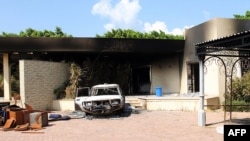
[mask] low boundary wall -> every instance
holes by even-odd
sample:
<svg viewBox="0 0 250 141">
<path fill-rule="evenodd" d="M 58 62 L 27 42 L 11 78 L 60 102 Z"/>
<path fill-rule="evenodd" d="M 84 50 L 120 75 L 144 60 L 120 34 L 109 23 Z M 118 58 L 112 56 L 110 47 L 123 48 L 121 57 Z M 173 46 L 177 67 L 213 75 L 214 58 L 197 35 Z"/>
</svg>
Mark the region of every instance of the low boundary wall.
<svg viewBox="0 0 250 141">
<path fill-rule="evenodd" d="M 158 97 L 152 96 L 148 97 L 139 97 L 137 98 L 146 110 L 163 110 L 174 111 L 172 110 L 179 111 L 198 111 L 199 107 L 199 97 Z M 53 103 L 52 109 L 58 111 L 65 111 L 69 110 L 74 111 L 75 109 L 75 104 L 73 98 L 72 100 L 68 99 L 64 99 L 66 100 L 54 100 Z M 209 105 L 204 108 L 208 110 L 213 110 L 218 109 L 220 108 L 219 103 L 219 98 L 217 97 L 206 97 L 205 100 L 205 105 Z"/>
</svg>

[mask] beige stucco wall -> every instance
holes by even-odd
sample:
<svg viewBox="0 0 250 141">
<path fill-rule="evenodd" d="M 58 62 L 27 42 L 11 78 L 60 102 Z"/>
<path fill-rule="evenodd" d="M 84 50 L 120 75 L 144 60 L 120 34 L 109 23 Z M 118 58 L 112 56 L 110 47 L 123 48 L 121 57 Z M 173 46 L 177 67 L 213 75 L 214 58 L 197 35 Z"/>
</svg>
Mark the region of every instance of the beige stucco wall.
<svg viewBox="0 0 250 141">
<path fill-rule="evenodd" d="M 142 101 L 144 103 L 147 110 L 158 110 L 177 111 L 198 111 L 199 107 L 199 97 L 176 97 L 172 96 L 170 97 L 166 96 L 165 98 L 164 96 L 160 98 L 156 97 L 143 97 L 139 99 L 144 101 Z M 206 97 L 204 100 L 204 104 L 207 105 L 211 105 L 205 107 L 205 110 L 214 110 L 219 108 L 219 106 L 210 106 L 213 105 L 218 105 L 219 103 L 219 98 L 217 97 Z"/>
<path fill-rule="evenodd" d="M 250 26 L 250 20 L 229 19 L 223 18 L 216 18 L 200 24 L 191 28 L 187 29 L 185 33 L 185 47 L 183 61 L 181 77 L 181 88 L 180 92 L 183 93 L 187 93 L 187 62 L 198 62 L 198 57 L 196 56 L 195 49 L 194 45 L 197 43 L 201 43 L 202 42 L 211 40 L 230 35 L 232 35 L 232 34 L 249 30 Z M 204 78 L 205 80 L 205 94 L 208 95 L 213 95 L 221 97 L 219 98 L 223 97 L 224 92 L 225 88 L 225 78 L 223 73 L 221 73 L 221 68 L 217 65 L 214 64 L 210 65 L 206 65 L 206 70 Z"/>
<path fill-rule="evenodd" d="M 68 64 L 64 63 L 60 63 L 44 61 L 30 60 L 21 60 L 19 61 L 20 73 L 20 91 L 22 102 L 31 105 L 34 109 L 39 110 L 46 110 L 51 109 L 52 105 L 52 101 L 53 101 L 55 97 L 53 93 L 54 89 L 59 87 L 60 86 L 68 79 L 69 73 L 69 68 Z"/>
<path fill-rule="evenodd" d="M 155 88 L 158 87 L 162 87 L 162 93 L 164 94 L 175 93 L 179 93 L 180 87 L 180 55 L 176 54 L 175 55 L 163 56 L 165 57 L 161 59 L 157 59 L 157 60 L 152 62 L 151 71 L 151 93 L 154 94 L 155 94 Z"/>
</svg>

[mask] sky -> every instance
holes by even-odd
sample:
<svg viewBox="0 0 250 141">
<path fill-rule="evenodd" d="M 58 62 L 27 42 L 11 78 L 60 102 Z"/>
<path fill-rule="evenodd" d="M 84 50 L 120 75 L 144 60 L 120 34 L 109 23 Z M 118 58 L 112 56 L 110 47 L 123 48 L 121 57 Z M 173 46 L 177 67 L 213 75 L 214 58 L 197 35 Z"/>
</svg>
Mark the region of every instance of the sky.
<svg viewBox="0 0 250 141">
<path fill-rule="evenodd" d="M 55 27 L 60 27 L 63 32 L 74 37 L 96 37 L 97 34 L 102 35 L 112 29 L 131 29 L 140 32 L 163 31 L 168 34 L 182 35 L 185 29 L 192 27 L 212 19 L 215 18 L 234 18 L 233 14 L 245 15 L 245 11 L 250 10 L 250 4 L 249 0 L 243 0 L 239 1 L 233 0 L 155 0 L 3 0 L 0 5 L 0 35 L 3 32 L 19 34 L 20 31 L 24 31 L 28 28 L 32 28 L 36 30 L 48 30 L 55 31 Z"/>
</svg>

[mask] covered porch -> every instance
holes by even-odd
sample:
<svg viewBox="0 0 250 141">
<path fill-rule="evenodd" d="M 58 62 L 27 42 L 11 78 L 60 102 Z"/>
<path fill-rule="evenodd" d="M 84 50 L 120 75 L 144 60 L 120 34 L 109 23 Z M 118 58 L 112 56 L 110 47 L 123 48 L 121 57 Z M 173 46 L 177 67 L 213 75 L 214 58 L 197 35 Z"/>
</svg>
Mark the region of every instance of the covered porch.
<svg viewBox="0 0 250 141">
<path fill-rule="evenodd" d="M 196 49 L 196 53 L 199 59 L 200 84 L 200 95 L 199 93 L 200 100 L 200 104 L 198 112 L 198 125 L 201 126 L 205 126 L 206 124 L 205 104 L 204 85 L 204 65 L 206 61 L 212 58 L 216 58 L 217 62 L 219 60 L 223 67 L 224 67 L 225 79 L 225 96 L 228 96 L 229 96 L 229 100 L 225 97 L 224 98 L 224 107 L 229 106 L 230 106 L 229 113 L 230 113 L 229 118 L 230 121 L 232 118 L 232 83 L 233 75 L 235 71 L 236 64 L 239 63 L 239 67 L 244 70 L 245 68 L 245 71 L 249 70 L 250 66 L 249 67 L 250 51 L 250 30 L 246 31 L 227 36 L 216 39 L 195 44 Z M 227 110 L 225 108 L 224 121 L 226 118 L 226 112 Z M 246 62 L 243 65 L 242 62 Z"/>
</svg>

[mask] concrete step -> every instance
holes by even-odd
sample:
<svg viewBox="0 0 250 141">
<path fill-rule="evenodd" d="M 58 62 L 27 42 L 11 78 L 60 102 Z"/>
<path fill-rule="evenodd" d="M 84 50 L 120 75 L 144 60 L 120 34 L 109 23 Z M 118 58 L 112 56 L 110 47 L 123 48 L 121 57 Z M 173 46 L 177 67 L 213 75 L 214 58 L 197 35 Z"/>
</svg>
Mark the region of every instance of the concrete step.
<svg viewBox="0 0 250 141">
<path fill-rule="evenodd" d="M 142 107 L 140 103 L 130 103 L 131 106 L 138 107 Z M 128 101 L 128 103 L 129 103 L 129 102 Z"/>
<path fill-rule="evenodd" d="M 143 108 L 142 104 L 140 100 L 136 98 L 129 98 L 131 99 L 126 99 L 126 103 L 128 103 L 132 106 L 136 108 L 143 109 Z"/>
</svg>

